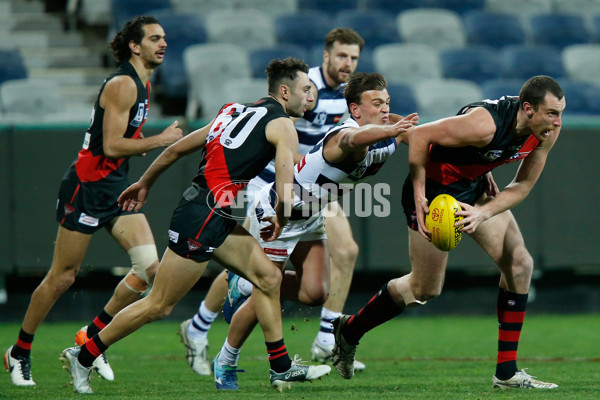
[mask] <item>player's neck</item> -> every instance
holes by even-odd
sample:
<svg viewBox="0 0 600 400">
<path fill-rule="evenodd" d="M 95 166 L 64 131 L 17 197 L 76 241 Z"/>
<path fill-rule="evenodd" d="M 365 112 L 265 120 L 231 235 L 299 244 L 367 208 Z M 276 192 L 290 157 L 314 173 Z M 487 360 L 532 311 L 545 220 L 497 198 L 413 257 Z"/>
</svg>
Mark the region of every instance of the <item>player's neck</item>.
<svg viewBox="0 0 600 400">
<path fill-rule="evenodd" d="M 147 65 L 139 58 L 132 57 L 129 61 L 132 65 L 136 71 L 140 79 L 145 86 L 151 75 L 155 67 L 151 67 Z"/>
</svg>

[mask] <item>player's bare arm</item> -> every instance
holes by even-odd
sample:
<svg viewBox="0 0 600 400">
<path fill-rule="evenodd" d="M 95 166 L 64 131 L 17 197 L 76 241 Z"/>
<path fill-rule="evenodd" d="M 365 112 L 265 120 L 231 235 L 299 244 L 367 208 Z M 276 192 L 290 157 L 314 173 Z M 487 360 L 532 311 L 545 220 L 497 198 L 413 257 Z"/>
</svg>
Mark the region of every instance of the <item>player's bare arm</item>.
<svg viewBox="0 0 600 400">
<path fill-rule="evenodd" d="M 553 146 L 558 136 L 558 132 L 550 140 L 542 144 L 537 148 L 527 157 L 522 161 L 513 180 L 492 200 L 481 206 L 474 207 L 460 202 L 463 211 L 456 214 L 465 217 L 455 225 L 458 226 L 463 225 L 463 232 L 472 234 L 480 223 L 517 205 L 526 198 L 534 186 L 542 172 L 546 162 L 548 153 Z"/>
<path fill-rule="evenodd" d="M 348 157 L 349 154 L 363 154 L 367 150 L 369 146 L 376 143 L 389 138 L 397 138 L 401 135 L 407 133 L 409 129 L 418 123 L 418 116 L 415 112 L 392 125 L 385 125 L 371 124 L 365 125 L 359 128 L 349 128 L 342 130 L 327 143 L 324 149 L 324 155 L 327 160 L 333 162 L 338 162 Z"/>
<path fill-rule="evenodd" d="M 199 150 L 205 145 L 208 134 L 212 123 L 189 134 L 167 148 L 158 156 L 148 168 L 137 182 L 129 186 L 119 197 L 118 201 L 124 210 L 130 211 L 134 210 L 139 211 L 145 202 L 151 187 L 161 174 L 179 159 L 186 155 Z"/>
<path fill-rule="evenodd" d="M 294 154 L 297 154 L 298 146 L 298 140 L 296 131 L 292 121 L 288 118 L 279 118 L 269 122 L 266 128 L 266 139 L 276 147 L 275 166 L 276 177 L 275 184 L 275 188 L 279 201 L 275 208 L 276 212 L 276 219 L 270 218 L 272 225 L 261 232 L 261 237 L 266 241 L 271 241 L 276 239 L 280 234 L 283 227 L 287 222 L 288 217 L 291 213 L 294 195 L 292 186 L 293 178 Z"/>
<path fill-rule="evenodd" d="M 428 239 L 430 233 L 425 226 L 425 215 L 429 212 L 428 201 L 425 195 L 426 165 L 428 159 L 430 144 L 436 144 L 451 147 L 473 146 L 482 147 L 488 144 L 493 138 L 496 128 L 495 124 L 491 115 L 488 111 L 482 108 L 475 108 L 467 114 L 445 118 L 415 127 L 409 133 L 409 168 L 413 183 L 414 196 L 419 232 Z"/>
<path fill-rule="evenodd" d="M 142 154 L 153 149 L 170 145 L 182 137 L 182 131 L 178 126 L 178 122 L 176 121 L 159 134 L 147 138 L 133 139 L 123 137 L 129 122 L 129 112 L 137 100 L 137 88 L 135 83 L 129 76 L 117 76 L 107 83 L 100 98 L 100 106 L 105 109 L 103 124 L 103 149 L 106 157 L 117 158 Z"/>
</svg>

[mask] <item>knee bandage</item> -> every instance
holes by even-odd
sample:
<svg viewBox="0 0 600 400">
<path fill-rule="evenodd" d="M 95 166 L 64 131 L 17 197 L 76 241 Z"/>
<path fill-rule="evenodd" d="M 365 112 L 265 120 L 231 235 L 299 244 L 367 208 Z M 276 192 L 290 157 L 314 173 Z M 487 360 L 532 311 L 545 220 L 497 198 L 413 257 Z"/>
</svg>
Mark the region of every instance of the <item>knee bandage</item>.
<svg viewBox="0 0 600 400">
<path fill-rule="evenodd" d="M 420 301 L 416 299 L 411 289 L 409 279 L 411 275 L 406 275 L 396 280 L 395 287 L 402 297 L 406 306 L 409 307 L 409 306 L 424 305 L 426 304 L 426 301 Z"/>
<path fill-rule="evenodd" d="M 158 259 L 157 251 L 155 245 L 150 244 L 133 247 L 127 251 L 130 258 L 132 266 L 131 273 L 147 283 L 149 285 L 151 281 L 148 275 L 147 271 Z"/>
</svg>

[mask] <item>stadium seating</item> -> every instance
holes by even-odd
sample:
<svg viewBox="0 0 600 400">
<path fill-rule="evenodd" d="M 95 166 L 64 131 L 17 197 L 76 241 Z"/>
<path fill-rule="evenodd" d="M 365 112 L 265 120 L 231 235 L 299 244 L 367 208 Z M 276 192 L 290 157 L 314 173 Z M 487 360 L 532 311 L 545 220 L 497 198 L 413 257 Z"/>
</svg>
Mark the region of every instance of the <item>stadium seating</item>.
<svg viewBox="0 0 600 400">
<path fill-rule="evenodd" d="M 428 7 L 439 8 L 444 8 L 455 12 L 461 15 L 474 10 L 482 10 L 485 6 L 485 0 L 427 0 L 426 4 Z"/>
<path fill-rule="evenodd" d="M 395 23 L 395 18 L 388 13 L 381 10 L 346 10 L 338 13 L 334 21 L 334 26 L 339 27 L 349 27 L 358 32 L 365 41 L 365 47 L 374 48 L 382 44 L 392 43 L 400 41 Z"/>
<path fill-rule="evenodd" d="M 227 97 L 224 101 L 229 102 L 250 103 L 268 95 L 268 86 L 266 78 L 241 78 L 235 79 L 228 80 L 224 83 L 223 90 Z"/>
<path fill-rule="evenodd" d="M 414 88 L 420 115 L 425 119 L 434 119 L 456 115 L 459 110 L 465 105 L 482 99 L 482 93 L 479 85 L 469 81 L 450 79 L 435 79 L 422 81 L 416 84 Z"/>
<path fill-rule="evenodd" d="M 485 45 L 500 48 L 510 45 L 524 44 L 526 40 L 526 35 L 521 22 L 519 18 L 510 14 L 482 11 L 470 11 L 463 18 L 464 26 L 469 44 Z"/>
<path fill-rule="evenodd" d="M 183 102 L 187 97 L 188 91 L 188 82 L 183 61 L 183 53 L 186 48 L 191 45 L 204 43 L 207 41 L 207 35 L 203 20 L 199 15 L 191 13 L 174 12 L 170 10 L 160 10 L 152 13 L 160 22 L 167 36 L 167 49 L 166 56 L 162 65 L 156 70 L 155 77 L 155 82 L 157 91 L 162 97 L 162 102 L 169 102 L 175 99 L 178 99 Z"/>
<path fill-rule="evenodd" d="M 225 10 L 216 10 L 209 13 L 206 17 L 206 26 L 210 41 L 214 43 L 229 43 L 239 45 L 249 50 L 256 48 L 275 45 L 275 38 L 272 18 L 256 10 L 248 9 L 227 9 Z"/>
<path fill-rule="evenodd" d="M 205 15 L 214 10 L 219 10 L 230 9 L 234 7 L 234 0 L 171 0 L 174 11 L 181 13 L 191 13 L 196 14 L 201 16 Z"/>
<path fill-rule="evenodd" d="M 556 79 L 560 78 L 564 76 L 564 69 L 562 63 L 561 54 L 559 50 L 550 46 L 532 46 L 518 45 L 516 46 L 509 46 L 503 49 L 501 57 L 504 63 L 502 77 L 507 78 L 526 80 L 535 75 L 548 75 Z"/>
<path fill-rule="evenodd" d="M 306 10 L 310 9 L 319 11 L 324 12 L 330 15 L 346 10 L 356 9 L 358 5 L 358 0 L 329 0 L 325 1 L 321 0 L 301 0 L 297 3 L 300 10 Z"/>
<path fill-rule="evenodd" d="M 438 49 L 452 47 L 463 47 L 466 41 L 466 37 L 462 21 L 456 12 L 444 9 L 432 8 L 424 9 L 412 9 L 404 11 L 397 16 L 397 28 L 403 41 L 408 43 L 422 43 Z"/>
<path fill-rule="evenodd" d="M 585 26 L 585 23 L 582 17 L 576 15 L 562 14 L 545 14 L 532 16 L 530 21 L 532 38 L 534 43 L 540 45 L 548 45 L 557 47 L 561 49 L 569 45 L 587 43 L 589 42 L 590 36 Z"/>
<path fill-rule="evenodd" d="M 547 13 L 553 11 L 553 0 L 529 0 L 525 1 L 521 0 L 486 0 L 485 5 L 485 10 L 497 12 L 517 14 L 525 13 L 526 15 L 530 16 L 534 14 Z"/>
<path fill-rule="evenodd" d="M 298 4 L 299 0 L 227 0 L 232 2 L 233 8 L 240 9 L 250 8 L 261 12 L 273 18 L 282 15 L 294 13 L 298 10 Z"/>
<path fill-rule="evenodd" d="M 369 47 L 364 47 L 361 52 L 358 64 L 356 71 L 361 72 L 371 73 L 376 71 L 373 60 L 373 52 Z"/>
<path fill-rule="evenodd" d="M 376 71 L 384 75 L 389 82 L 414 84 L 423 80 L 438 78 L 442 76 L 440 63 L 437 51 L 430 47 L 422 44 L 402 43 L 397 44 L 388 44 L 379 46 L 373 50 L 373 61 Z"/>
<path fill-rule="evenodd" d="M 271 47 L 259 48 L 249 51 L 249 60 L 251 71 L 251 76 L 254 78 L 265 78 L 265 69 L 271 60 L 276 59 L 282 59 L 288 57 L 293 57 L 305 60 L 308 63 L 306 50 L 300 46 L 289 44 L 281 44 Z"/>
<path fill-rule="evenodd" d="M 586 22 L 591 24 L 591 19 L 595 16 L 600 16 L 600 2 L 597 0 L 553 0 L 553 12 L 560 14 L 574 14 L 583 18 Z"/>
<path fill-rule="evenodd" d="M 440 60 L 444 78 L 462 79 L 473 81 L 479 84 L 487 80 L 498 78 L 502 72 L 502 64 L 493 48 L 482 46 L 471 46 L 463 48 L 444 49 L 440 53 Z"/>
<path fill-rule="evenodd" d="M 580 44 L 565 47 L 562 52 L 562 60 L 566 73 L 570 79 L 584 81 L 593 82 L 600 85 L 600 44 Z"/>
<path fill-rule="evenodd" d="M 600 115 L 600 87 L 594 84 L 588 82 L 584 82 L 565 79 L 561 80 L 558 80 L 565 94 L 567 106 L 564 112 L 565 115 Z"/>
<path fill-rule="evenodd" d="M 364 0 L 364 8 L 368 10 L 378 9 L 395 16 L 399 13 L 407 9 L 423 7 L 423 0 Z"/>
<path fill-rule="evenodd" d="M 0 64 L 0 84 L 5 81 L 17 79 L 23 79 L 28 77 L 28 71 L 20 51 L 15 48 L 11 49 L 7 48 L 8 49 L 0 49 L 0 60 L 3 60 Z"/>
<path fill-rule="evenodd" d="M 390 112 L 404 116 L 408 115 L 415 112 L 418 112 L 418 108 L 413 89 L 408 84 L 394 83 L 389 83 L 387 89 L 390 96 Z"/>
<path fill-rule="evenodd" d="M 125 24 L 129 20 L 138 15 L 144 15 L 151 11 L 166 9 L 173 9 L 169 0 L 111 0 L 112 20 L 112 24 L 113 29 L 120 30 Z"/>
<path fill-rule="evenodd" d="M 111 0 L 80 0 L 81 5 L 78 14 L 79 18 L 87 25 L 96 26 L 108 26 L 110 23 L 112 13 Z"/>
<path fill-rule="evenodd" d="M 275 18 L 275 33 L 278 43 L 289 43 L 298 45 L 304 47 L 307 51 L 316 45 L 322 45 L 325 35 L 333 28 L 332 22 L 325 13 L 320 12 L 313 10 L 305 10 L 292 14 L 287 14 Z"/>
<path fill-rule="evenodd" d="M 17 79 L 2 83 L 0 87 L 0 108 L 3 112 L 3 120 L 9 122 L 30 122 L 34 116 L 36 122 L 45 121 L 57 121 L 64 120 L 66 117 L 64 100 L 61 96 L 60 88 L 57 82 L 43 79 Z"/>
<path fill-rule="evenodd" d="M 193 119 L 198 117 L 198 107 L 202 109 L 201 117 L 212 117 L 224 102 L 223 83 L 229 79 L 242 78 L 250 78 L 250 68 L 247 51 L 243 47 L 230 44 L 205 43 L 187 47 L 184 51 L 184 64 L 189 84 L 186 116 Z"/>
<path fill-rule="evenodd" d="M 481 97 L 484 99 L 498 99 L 504 96 L 518 96 L 524 81 L 516 79 L 504 79 L 500 78 L 483 82 L 480 86 L 481 86 L 483 96 Z"/>
</svg>

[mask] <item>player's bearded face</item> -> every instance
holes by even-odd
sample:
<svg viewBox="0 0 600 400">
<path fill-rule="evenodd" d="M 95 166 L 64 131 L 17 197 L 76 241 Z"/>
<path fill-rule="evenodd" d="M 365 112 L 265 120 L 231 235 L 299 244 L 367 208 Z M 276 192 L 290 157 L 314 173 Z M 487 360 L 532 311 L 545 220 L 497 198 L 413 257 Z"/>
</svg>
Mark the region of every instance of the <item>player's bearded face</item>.
<svg viewBox="0 0 600 400">
<path fill-rule="evenodd" d="M 328 76 L 330 77 L 338 84 L 348 81 L 351 75 L 353 74 L 357 67 L 360 50 L 358 45 L 343 45 L 336 42 L 328 54 L 328 58 L 326 68 Z"/>
</svg>

